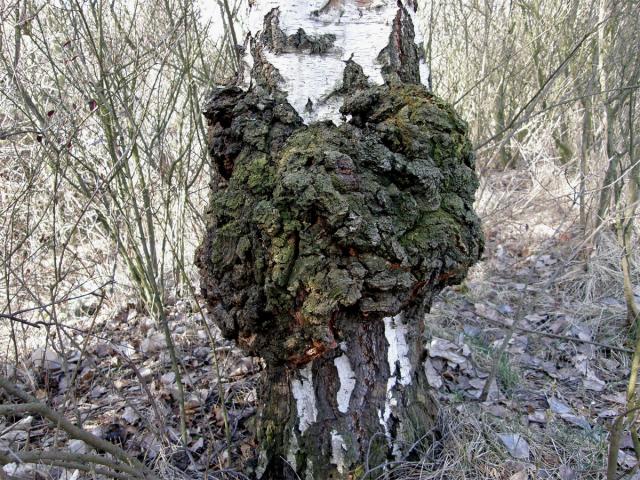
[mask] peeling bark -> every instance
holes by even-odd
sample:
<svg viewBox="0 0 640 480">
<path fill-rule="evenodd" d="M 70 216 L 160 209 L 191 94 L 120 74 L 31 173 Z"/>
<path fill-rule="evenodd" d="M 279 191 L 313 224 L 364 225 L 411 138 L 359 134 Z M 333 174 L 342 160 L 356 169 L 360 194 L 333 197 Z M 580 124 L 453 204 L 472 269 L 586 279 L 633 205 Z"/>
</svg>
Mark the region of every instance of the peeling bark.
<svg viewBox="0 0 640 480">
<path fill-rule="evenodd" d="M 342 413 L 348 413 L 350 401 L 356 382 L 355 373 L 352 367 L 349 358 L 346 354 L 343 354 L 333 360 L 338 375 L 340 387 L 337 396 L 338 410 Z"/>
<path fill-rule="evenodd" d="M 197 253 L 203 293 L 222 332 L 251 354 L 264 357 L 268 367 L 259 393 L 260 403 L 257 433 L 260 451 L 251 471 L 261 479 L 355 479 L 368 466 L 408 456 L 414 446 L 431 442 L 437 410 L 424 374 L 424 318 L 434 294 L 446 285 L 459 282 L 483 251 L 479 222 L 472 209 L 477 180 L 465 123 L 420 83 L 424 64 L 414 31 L 415 4 L 401 1 L 257 1 L 252 8 L 246 63 L 251 78 L 242 86 L 216 88 L 204 109 L 209 123 L 209 147 L 216 173 L 207 221 L 207 234 Z"/>
</svg>

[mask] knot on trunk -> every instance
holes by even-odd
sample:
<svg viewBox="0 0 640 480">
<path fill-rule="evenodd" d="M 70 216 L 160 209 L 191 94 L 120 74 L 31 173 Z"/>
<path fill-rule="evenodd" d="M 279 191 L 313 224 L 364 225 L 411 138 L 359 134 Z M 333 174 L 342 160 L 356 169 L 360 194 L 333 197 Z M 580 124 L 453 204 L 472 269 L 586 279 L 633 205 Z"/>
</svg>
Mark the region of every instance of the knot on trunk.
<svg viewBox="0 0 640 480">
<path fill-rule="evenodd" d="M 418 302 L 429 301 L 434 293 L 445 285 L 461 281 L 470 265 L 478 259 L 483 246 L 479 222 L 472 209 L 477 180 L 473 167 L 474 159 L 465 124 L 452 109 L 419 85 L 384 86 L 361 89 L 346 98 L 341 113 L 351 120 L 339 127 L 330 122 L 305 126 L 288 102 L 257 91 L 226 88 L 214 92 L 204 111 L 209 123 L 210 152 L 218 174 L 213 186 L 205 239 L 198 249 L 197 262 L 201 272 L 203 292 L 225 337 L 234 339 L 251 354 L 262 356 L 270 364 L 303 364 L 337 346 L 343 339 L 340 325 L 344 316 L 373 322 L 394 315 Z"/>
</svg>

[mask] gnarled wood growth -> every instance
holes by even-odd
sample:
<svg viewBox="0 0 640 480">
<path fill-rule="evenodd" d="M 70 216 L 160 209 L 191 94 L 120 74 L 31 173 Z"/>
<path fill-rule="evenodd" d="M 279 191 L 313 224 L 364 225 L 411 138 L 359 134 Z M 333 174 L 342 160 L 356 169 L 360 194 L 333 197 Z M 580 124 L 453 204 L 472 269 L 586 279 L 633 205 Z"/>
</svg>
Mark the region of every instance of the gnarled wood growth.
<svg viewBox="0 0 640 480">
<path fill-rule="evenodd" d="M 409 454 L 412 447 L 430 440 L 437 409 L 424 373 L 424 313 L 429 309 L 434 294 L 446 285 L 461 281 L 483 248 L 478 220 L 471 208 L 477 183 L 465 125 L 451 108 L 436 98 L 421 84 L 421 50 L 415 43 L 413 16 L 416 8 L 411 2 L 342 1 L 314 2 L 254 1 L 247 51 L 245 85 L 216 88 L 205 109 L 210 135 L 210 151 L 217 175 L 212 191 L 207 234 L 198 252 L 203 291 L 222 331 L 250 353 L 264 357 L 268 367 L 259 396 L 258 438 L 260 449 L 254 472 L 258 478 L 355 479 L 369 466 Z"/>
</svg>

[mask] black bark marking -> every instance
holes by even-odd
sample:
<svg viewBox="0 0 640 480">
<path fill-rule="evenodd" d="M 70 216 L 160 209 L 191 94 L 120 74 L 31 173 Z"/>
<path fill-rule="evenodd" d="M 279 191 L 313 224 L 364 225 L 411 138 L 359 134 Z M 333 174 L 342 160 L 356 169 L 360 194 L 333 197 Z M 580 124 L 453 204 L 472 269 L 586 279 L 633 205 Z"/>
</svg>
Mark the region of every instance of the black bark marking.
<svg viewBox="0 0 640 480">
<path fill-rule="evenodd" d="M 336 38 L 334 34 L 308 35 L 303 28 L 299 28 L 296 33 L 287 36 L 280 27 L 279 18 L 279 10 L 275 7 L 265 16 L 263 29 L 260 37 L 260 41 L 262 45 L 271 51 L 276 54 L 300 52 L 311 54 L 322 54 L 328 52 L 333 48 Z"/>
</svg>

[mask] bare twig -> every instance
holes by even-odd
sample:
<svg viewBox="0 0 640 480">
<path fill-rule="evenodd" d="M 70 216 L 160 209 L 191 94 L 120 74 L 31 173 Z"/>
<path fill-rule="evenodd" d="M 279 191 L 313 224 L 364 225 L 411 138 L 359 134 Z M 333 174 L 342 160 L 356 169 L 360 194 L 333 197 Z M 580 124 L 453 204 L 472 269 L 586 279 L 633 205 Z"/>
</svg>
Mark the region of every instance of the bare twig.
<svg viewBox="0 0 640 480">
<path fill-rule="evenodd" d="M 26 403 L 15 405 L 3 405 L 0 410 L 0 414 L 5 415 L 9 412 L 14 413 L 25 412 L 38 414 L 44 417 L 54 425 L 64 430 L 70 437 L 81 440 L 95 449 L 112 455 L 117 459 L 127 465 L 135 469 L 139 477 L 157 480 L 158 478 L 151 470 L 136 459 L 128 455 L 126 452 L 116 445 L 100 438 L 75 425 L 58 413 L 37 400 L 29 394 L 25 392 L 4 377 L 0 375 L 0 387 L 4 389 L 7 393 Z"/>
<path fill-rule="evenodd" d="M 0 451 L 0 461 L 7 463 L 13 462 L 24 463 L 37 463 L 58 462 L 88 464 L 86 468 L 91 469 L 90 465 L 101 465 L 117 471 L 120 471 L 134 477 L 140 477 L 139 472 L 135 469 L 121 462 L 112 460 L 104 456 L 92 454 L 84 454 L 72 452 L 56 451 L 30 451 L 12 452 L 4 453 Z M 17 412 L 22 409 L 12 409 L 7 407 L 13 407 L 13 405 L 0 406 L 0 415 L 10 415 Z M 36 413 L 31 409 L 27 413 Z M 15 412 L 10 411 L 15 410 Z"/>
</svg>

